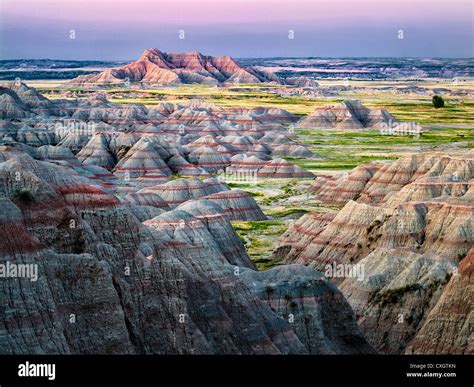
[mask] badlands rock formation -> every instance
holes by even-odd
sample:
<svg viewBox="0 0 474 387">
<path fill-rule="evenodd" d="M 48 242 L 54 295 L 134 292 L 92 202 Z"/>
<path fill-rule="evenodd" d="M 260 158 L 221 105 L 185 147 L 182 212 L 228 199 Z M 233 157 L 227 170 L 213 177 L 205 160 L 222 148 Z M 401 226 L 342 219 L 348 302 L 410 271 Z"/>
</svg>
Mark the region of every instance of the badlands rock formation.
<svg viewBox="0 0 474 387">
<path fill-rule="evenodd" d="M 410 131 L 413 133 L 419 133 L 423 129 L 414 123 L 400 123 L 388 112 L 384 109 L 371 109 L 364 106 L 357 100 L 347 100 L 337 105 L 333 105 L 320 108 L 316 108 L 314 112 L 300 120 L 299 125 L 304 128 L 339 129 L 347 129 L 354 130 L 370 128 L 392 131 L 402 130 Z"/>
<path fill-rule="evenodd" d="M 227 185 L 215 178 L 206 179 L 202 180 L 197 178 L 192 178 L 188 179 L 181 179 L 173 180 L 163 184 L 154 186 L 143 190 L 143 192 L 152 192 L 159 195 L 163 200 L 167 202 L 170 207 L 174 208 L 188 200 L 204 197 L 208 195 L 230 189 Z"/>
<path fill-rule="evenodd" d="M 320 342 L 321 354 L 339 354 L 347 351 L 347 343 L 351 343 L 359 349 L 351 354 L 359 353 L 362 347 L 364 353 L 374 353 L 373 349 L 364 342 L 359 335 L 354 335 L 355 326 L 349 326 L 348 322 L 352 321 L 351 312 L 347 309 L 341 313 L 340 305 L 347 303 L 335 286 L 328 281 L 322 274 L 315 276 L 313 269 L 299 265 L 285 265 L 263 272 L 257 272 L 250 270 L 245 270 L 242 275 L 251 285 L 253 291 L 270 306 L 272 310 L 282 316 L 297 316 L 298 323 L 294 327 L 294 331 L 299 338 L 308 343 Z M 299 290 L 294 292 L 294 284 L 299 284 Z M 315 293 L 315 284 L 320 284 L 318 291 Z M 307 347 L 308 353 L 314 353 L 311 347 Z"/>
<path fill-rule="evenodd" d="M 0 141 L 20 142 L 37 147 L 45 145 L 59 145 L 70 150 L 82 164 L 101 167 L 113 172 L 116 177 L 144 187 L 163 183 L 170 180 L 172 174 L 203 178 L 208 178 L 231 165 L 231 158 L 237 155 L 256 156 L 265 161 L 271 161 L 273 156 L 312 157 L 311 153 L 306 146 L 292 138 L 289 128 L 298 120 L 297 116 L 281 109 L 272 108 L 234 109 L 224 109 L 195 99 L 183 104 L 162 103 L 149 109 L 142 105 L 123 105 L 110 103 L 102 92 L 86 100 L 61 100 L 49 101 L 34 90 L 24 85 L 10 84 L 0 92 L 10 101 L 0 105 L 0 116 L 5 118 L 0 124 Z M 311 177 L 312 175 L 289 163 L 284 169 L 294 173 L 291 177 Z M 271 177 L 288 177 L 288 172 L 283 173 L 275 172 Z"/>
<path fill-rule="evenodd" d="M 266 220 L 267 218 L 253 198 L 245 191 L 233 189 L 235 190 L 223 191 L 206 196 L 202 199 L 216 203 L 222 207 L 224 215 L 226 215 L 229 220 L 237 221 L 241 220 L 246 221 L 259 221 Z"/>
<path fill-rule="evenodd" d="M 258 170 L 257 176 L 264 178 L 294 178 L 292 177 L 301 178 L 313 178 L 314 176 L 311 172 L 307 171 L 300 167 L 280 158 L 276 158 L 272 160 L 267 162 L 262 168 Z"/>
<path fill-rule="evenodd" d="M 307 77 L 301 76 L 302 77 L 293 78 L 289 78 L 285 79 L 285 83 L 296 87 L 305 88 L 315 88 L 319 86 L 318 82 L 316 80 Z"/>
<path fill-rule="evenodd" d="M 462 260 L 459 269 L 447 284 L 437 304 L 430 312 L 425 323 L 407 349 L 406 353 L 423 354 L 428 354 L 447 353 L 454 354 L 458 353 L 469 354 L 474 353 L 474 343 L 472 329 L 473 321 L 472 312 L 474 309 L 474 277 L 473 273 L 474 265 L 474 248 L 471 249 L 467 257 Z"/>
<path fill-rule="evenodd" d="M 258 273 L 229 221 L 258 221 L 267 219 L 253 198 L 243 191 L 230 189 L 226 181 L 283 178 L 315 178 L 311 173 L 287 161 L 283 157 L 314 157 L 290 130 L 300 117 L 277 108 L 225 109 L 197 100 L 181 103 L 164 103 L 154 106 L 112 104 L 102 92 L 87 99 L 50 101 L 22 83 L 0 88 L 0 264 L 38 264 L 38 281 L 22 278 L 1 278 L 0 294 L 5 318 L 0 319 L 0 353 L 130 353 L 349 354 L 384 353 L 473 353 L 472 312 L 473 202 L 474 154 L 410 154 L 394 162 L 373 162 L 338 177 L 318 176 L 310 188 L 318 201 L 343 209 L 322 214 L 309 213 L 293 224 L 274 253 L 289 264 Z M 140 60 L 126 67 L 81 79 L 81 83 L 122 83 L 128 80 L 145 84 L 252 82 L 269 80 L 255 70 L 243 68 L 230 59 L 165 53 L 149 49 Z M 331 128 L 384 128 L 393 118 L 387 112 L 370 110 L 355 102 L 345 102 L 338 108 L 316 112 L 300 121 L 301 126 Z M 360 265 L 359 277 L 327 275 L 327 265 Z M 299 79 L 298 87 L 314 87 Z"/>
<path fill-rule="evenodd" d="M 145 50 L 139 59 L 123 67 L 115 69 L 109 69 L 97 74 L 79 76 L 71 81 L 72 84 L 98 86 L 124 84 L 134 82 L 149 86 L 158 86 L 196 83 L 199 84 L 218 85 L 224 83 L 257 83 L 275 81 L 280 81 L 277 77 L 252 68 L 242 66 L 229 56 L 205 56 L 198 52 L 174 53 L 165 53 L 155 48 Z"/>
<path fill-rule="evenodd" d="M 314 174 L 298 166 L 280 158 L 276 158 L 269 161 L 265 161 L 255 156 L 248 157 L 244 154 L 243 157 L 235 157 L 231 159 L 231 166 L 225 169 L 225 177 L 234 181 L 243 181 L 247 180 L 256 182 L 259 177 L 265 179 L 268 178 L 274 179 L 283 178 L 314 178 Z"/>
<path fill-rule="evenodd" d="M 333 276 L 332 280 L 337 283 L 356 313 L 359 323 L 368 340 L 378 351 L 386 353 L 473 353 L 472 310 L 472 247 L 474 243 L 474 157 L 471 151 L 452 155 L 423 153 L 405 156 L 391 163 L 374 163 L 359 167 L 338 179 L 317 178 L 313 187 L 316 197 L 328 204 L 345 206 L 338 212 L 334 211 L 321 215 L 310 213 L 298 220 L 283 237 L 276 254 L 291 262 L 309 264 L 324 273 L 332 265 L 359 265 L 363 270 L 363 276 Z"/>
<path fill-rule="evenodd" d="M 280 136 L 297 117 L 283 110 L 262 108 L 225 110 L 196 100 L 184 105 L 164 103 L 149 109 L 141 105 L 111 104 L 101 92 L 88 100 L 48 100 L 24 84 L 0 89 L 0 240 L 0 264 L 4 267 L 21 264 L 37 266 L 37 280 L 7 276 L 1 278 L 0 296 L 3 316 L 0 320 L 0 354 L 273 354 L 374 353 L 357 326 L 353 311 L 340 292 L 315 270 L 301 266 L 281 267 L 263 273 L 257 272 L 230 220 L 265 220 L 265 216 L 253 198 L 243 191 L 231 190 L 225 181 L 213 175 L 217 169 L 231 167 L 233 157 L 242 158 L 260 156 L 264 162 L 271 162 L 274 147 L 287 144 L 290 149 L 302 146 L 288 136 Z M 154 60 L 150 54 L 142 69 L 149 69 L 159 79 L 176 76 L 185 80 L 195 79 L 193 73 L 204 72 L 184 56 L 162 56 L 173 70 L 161 72 L 150 64 Z M 226 60 L 205 58 L 202 66 L 219 81 L 248 76 L 240 68 L 233 73 Z M 135 76 L 133 66 L 117 74 Z M 271 300 L 263 289 L 273 289 Z M 151 73 L 144 72 L 143 79 L 151 80 Z M 285 170 L 292 174 L 291 164 L 285 164 Z"/>
<path fill-rule="evenodd" d="M 162 197 L 148 190 L 117 196 L 110 183 L 115 177 L 103 167 L 80 163 L 78 159 L 57 160 L 58 152 L 41 151 L 35 160 L 35 149 L 18 143 L 0 145 L 0 264 L 38 264 L 37 279 L 11 277 L 1 279 L 0 296 L 3 316 L 0 325 L 0 353 L 9 354 L 272 354 L 374 353 L 357 326 L 352 310 L 340 292 L 315 270 L 300 266 L 281 267 L 262 273 L 256 271 L 239 238 L 231 226 L 220 201 L 215 198 L 188 201 L 172 211 Z"/>
</svg>

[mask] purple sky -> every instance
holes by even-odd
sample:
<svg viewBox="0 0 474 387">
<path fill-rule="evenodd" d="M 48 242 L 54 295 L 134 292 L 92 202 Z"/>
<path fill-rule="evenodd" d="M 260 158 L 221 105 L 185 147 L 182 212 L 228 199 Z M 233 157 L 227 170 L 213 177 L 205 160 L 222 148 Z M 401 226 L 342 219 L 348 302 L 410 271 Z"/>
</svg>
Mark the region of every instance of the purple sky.
<svg viewBox="0 0 474 387">
<path fill-rule="evenodd" d="M 0 0 L 0 59 L 27 58 L 129 60 L 138 57 L 145 48 L 156 47 L 164 51 L 181 51 L 198 50 L 209 55 L 226 54 L 236 57 L 295 56 L 406 56 L 473 57 L 473 24 L 474 0 L 332 0 L 147 0 Z M 179 30 L 184 30 L 185 39 L 179 39 Z M 75 39 L 70 39 L 70 30 L 75 30 Z M 289 30 L 294 30 L 294 39 L 289 39 Z M 398 39 L 398 30 L 403 30 L 403 39 Z"/>
</svg>

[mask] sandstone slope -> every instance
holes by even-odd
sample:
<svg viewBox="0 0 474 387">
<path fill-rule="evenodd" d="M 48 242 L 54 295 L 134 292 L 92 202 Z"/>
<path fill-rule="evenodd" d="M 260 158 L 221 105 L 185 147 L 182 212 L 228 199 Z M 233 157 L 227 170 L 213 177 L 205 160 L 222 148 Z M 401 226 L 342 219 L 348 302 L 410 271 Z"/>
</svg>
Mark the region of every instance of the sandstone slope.
<svg viewBox="0 0 474 387">
<path fill-rule="evenodd" d="M 218 204 L 208 200 L 190 203 L 172 211 L 163 212 L 141 223 L 131 206 L 160 206 L 159 212 L 166 210 L 166 204 L 156 196 L 127 196 L 121 201 L 101 184 L 112 178 L 99 167 L 35 159 L 19 146 L 3 145 L 0 149 L 0 263 L 38 265 L 38 281 L 27 278 L 3 278 L 0 283 L 3 317 L 0 322 L 0 352 L 6 354 L 270 354 L 373 353 L 356 324 L 352 310 L 338 290 L 314 270 L 302 267 L 283 267 L 264 273 L 256 272 L 240 240 Z M 269 286 L 276 290 L 270 301 L 262 290 Z"/>
<path fill-rule="evenodd" d="M 344 206 L 340 211 L 331 211 L 323 215 L 309 213 L 296 222 L 283 237 L 275 254 L 291 262 L 310 264 L 324 273 L 329 265 L 359 265 L 364 269 L 363 278 L 348 277 L 344 275 L 331 279 L 338 285 L 357 314 L 359 323 L 370 343 L 378 350 L 387 353 L 415 352 L 472 353 L 472 334 L 466 327 L 472 319 L 469 301 L 465 296 L 470 292 L 469 274 L 456 274 L 464 267 L 470 267 L 468 254 L 474 243 L 474 159 L 471 151 L 457 154 L 427 154 L 407 155 L 392 163 L 374 163 L 359 167 L 337 179 L 317 178 L 313 187 L 316 197 L 325 203 Z M 446 326 L 443 308 L 448 296 L 458 300 L 455 309 L 457 315 Z"/>
</svg>

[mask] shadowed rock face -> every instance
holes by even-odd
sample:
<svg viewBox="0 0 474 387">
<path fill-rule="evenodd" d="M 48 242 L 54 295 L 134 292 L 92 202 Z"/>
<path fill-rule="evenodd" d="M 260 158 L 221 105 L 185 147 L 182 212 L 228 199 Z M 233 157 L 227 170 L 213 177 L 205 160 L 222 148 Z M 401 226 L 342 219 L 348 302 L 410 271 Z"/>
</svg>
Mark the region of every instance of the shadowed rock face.
<svg viewBox="0 0 474 387">
<path fill-rule="evenodd" d="M 191 200 L 179 206 L 177 210 L 185 211 L 201 221 L 207 228 L 220 247 L 224 256 L 230 264 L 255 269 L 254 265 L 250 260 L 240 239 L 233 229 L 229 221 L 229 216 L 224 208 L 217 203 L 204 198 L 201 200 Z M 182 222 L 179 226 L 183 226 Z M 187 226 L 185 221 L 184 226 Z"/>
<path fill-rule="evenodd" d="M 259 298 L 265 301 L 275 313 L 290 321 L 294 320 L 294 331 L 301 341 L 307 344 L 307 352 L 324 354 L 357 353 L 375 353 L 358 332 L 357 326 L 352 323 L 352 311 L 345 307 L 346 301 L 334 285 L 321 274 L 315 276 L 313 268 L 297 265 L 285 265 L 263 272 L 245 270 L 242 275 L 246 282 L 251 284 L 251 288 Z M 316 343 L 316 347 L 310 347 Z"/>
<path fill-rule="evenodd" d="M 341 178 L 317 178 L 313 187 L 316 197 L 326 203 L 344 205 L 339 212 L 330 212 L 324 215 L 308 214 L 296 222 L 283 237 L 275 253 L 290 262 L 309 264 L 324 273 L 329 265 L 359 265 L 364 268 L 363 278 L 348 278 L 344 275 L 333 279 L 355 311 L 360 325 L 368 340 L 378 351 L 386 353 L 472 353 L 472 333 L 466 327 L 472 319 L 472 306 L 467 297 L 471 292 L 469 269 L 462 275 L 457 273 L 470 266 L 474 236 L 474 199 L 473 195 L 474 161 L 472 152 L 451 155 L 437 154 L 407 155 L 391 163 L 374 163 L 358 167 Z M 446 320 L 448 296 L 455 300 L 454 312 L 456 316 Z"/>
<path fill-rule="evenodd" d="M 13 91 L 8 88 L 2 87 L 0 89 L 0 105 L 2 106 L 0 118 L 5 119 L 19 119 L 28 117 L 32 114 L 29 111 L 29 109 Z"/>
<path fill-rule="evenodd" d="M 33 282 L 28 278 L 2 278 L 0 289 L 2 316 L 0 323 L 0 353 L 13 354 L 118 354 L 122 353 L 157 354 L 232 354 L 373 353 L 357 326 L 351 309 L 340 292 L 315 270 L 301 266 L 277 268 L 264 273 L 256 272 L 240 241 L 219 204 L 209 200 L 189 202 L 174 210 L 161 213 L 141 223 L 139 217 L 150 207 L 164 212 L 166 204 L 155 195 L 140 193 L 124 195 L 119 201 L 103 186 L 111 177 L 103 168 L 76 163 L 35 160 L 20 147 L 3 145 L 0 150 L 0 264 L 38 264 L 38 280 Z M 276 290 L 270 300 L 263 290 L 269 286 Z"/>
<path fill-rule="evenodd" d="M 174 85 L 182 83 L 187 84 L 193 83 L 213 85 L 217 85 L 225 82 L 238 83 L 256 83 L 278 81 L 276 77 L 241 65 L 229 56 L 205 56 L 198 52 L 174 53 L 164 53 L 155 48 L 146 50 L 138 60 L 121 68 L 106 70 L 98 74 L 80 76 L 74 79 L 69 83 L 78 84 L 104 85 L 111 84 L 122 84 L 126 82 L 137 82 L 150 85 Z"/>
</svg>

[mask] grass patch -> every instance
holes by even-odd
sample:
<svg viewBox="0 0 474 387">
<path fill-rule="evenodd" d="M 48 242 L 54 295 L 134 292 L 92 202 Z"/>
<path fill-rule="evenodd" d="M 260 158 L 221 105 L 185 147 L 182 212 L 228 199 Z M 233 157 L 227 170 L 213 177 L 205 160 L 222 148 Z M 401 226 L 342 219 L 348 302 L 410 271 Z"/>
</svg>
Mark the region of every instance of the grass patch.
<svg viewBox="0 0 474 387">
<path fill-rule="evenodd" d="M 299 208 L 292 208 L 281 211 L 273 211 L 275 212 L 269 211 L 269 215 L 275 218 L 283 218 L 287 217 L 291 215 L 299 215 L 301 216 L 309 212 L 308 210 Z"/>
<path fill-rule="evenodd" d="M 269 227 L 274 226 L 280 226 L 282 222 L 272 221 L 236 221 L 231 223 L 236 231 L 246 231 L 267 230 Z"/>
<path fill-rule="evenodd" d="M 247 183 L 242 183 L 231 182 L 227 183 L 227 185 L 232 188 L 239 188 L 237 189 L 246 188 L 250 188 L 254 187 L 254 185 Z"/>
<path fill-rule="evenodd" d="M 258 270 L 266 270 L 276 265 L 281 264 L 281 259 L 276 259 L 272 257 L 272 252 L 277 240 L 286 230 L 287 226 L 284 222 L 274 221 L 263 221 L 259 222 L 253 221 L 247 222 L 232 222 L 232 224 L 245 246 L 249 256 L 256 266 Z"/>
</svg>

